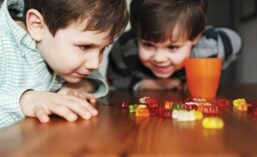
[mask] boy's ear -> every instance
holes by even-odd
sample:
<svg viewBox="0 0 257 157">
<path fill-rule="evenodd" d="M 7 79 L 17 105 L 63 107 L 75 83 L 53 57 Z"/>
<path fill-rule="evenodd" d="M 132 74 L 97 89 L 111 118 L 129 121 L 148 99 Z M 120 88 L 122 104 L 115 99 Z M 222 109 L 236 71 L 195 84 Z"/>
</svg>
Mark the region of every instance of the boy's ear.
<svg viewBox="0 0 257 157">
<path fill-rule="evenodd" d="M 42 17 L 41 13 L 34 9 L 29 9 L 26 14 L 26 26 L 29 33 L 33 39 L 34 40 L 37 42 L 40 42 L 38 41 L 42 40 L 43 35 L 45 30 L 46 24 L 45 24 L 43 16 Z"/>
</svg>

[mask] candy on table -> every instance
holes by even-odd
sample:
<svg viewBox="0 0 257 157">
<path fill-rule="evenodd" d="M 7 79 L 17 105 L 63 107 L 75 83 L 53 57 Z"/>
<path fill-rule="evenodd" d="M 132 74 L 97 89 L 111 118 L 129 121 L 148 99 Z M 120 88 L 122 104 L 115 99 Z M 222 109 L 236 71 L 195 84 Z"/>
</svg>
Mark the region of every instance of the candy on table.
<svg viewBox="0 0 257 157">
<path fill-rule="evenodd" d="M 208 103 L 202 100 L 202 102 L 200 102 L 202 98 L 201 99 L 199 98 L 194 98 L 192 99 L 190 100 L 192 101 L 184 101 L 184 104 L 189 105 L 194 105 L 199 106 L 204 103 Z M 197 101 L 194 101 L 194 99 L 197 100 Z M 198 99 L 199 99 L 200 100 L 198 100 Z M 205 99 L 204 98 L 204 100 L 205 100 Z"/>
<path fill-rule="evenodd" d="M 166 118 L 171 118 L 171 110 L 167 109 L 166 109 L 162 111 L 160 115 L 161 117 Z"/>
<path fill-rule="evenodd" d="M 150 116 L 158 116 L 159 114 L 159 107 L 148 107 L 149 113 L 150 111 Z"/>
<path fill-rule="evenodd" d="M 220 107 L 229 107 L 230 105 L 230 101 L 226 99 L 222 98 L 220 98 L 216 100 L 216 105 Z"/>
<path fill-rule="evenodd" d="M 202 103 L 207 102 L 207 99 L 203 98 L 193 98 L 193 101 L 196 102 Z"/>
<path fill-rule="evenodd" d="M 165 100 L 164 104 L 164 108 L 169 109 L 171 109 L 173 104 L 174 103 L 170 100 Z"/>
<path fill-rule="evenodd" d="M 150 116 L 150 113 L 146 105 L 143 105 L 141 104 L 137 106 L 136 111 L 136 116 L 142 116 L 140 117 L 144 116 L 142 117 Z"/>
<path fill-rule="evenodd" d="M 197 106 L 194 104 L 190 104 L 186 103 L 182 105 L 184 110 L 188 110 L 189 111 L 193 110 L 197 110 Z"/>
<path fill-rule="evenodd" d="M 202 120 L 202 125 L 204 128 L 211 129 L 222 129 L 224 127 L 224 123 L 222 119 L 218 117 L 207 117 Z"/>
<path fill-rule="evenodd" d="M 196 120 L 200 120 L 203 119 L 203 113 L 198 111 L 194 111 L 194 115 Z"/>
<path fill-rule="evenodd" d="M 194 105 L 198 106 L 198 102 L 188 101 L 186 102 L 184 102 L 184 104 L 189 105 Z"/>
<path fill-rule="evenodd" d="M 178 114 L 176 119 L 179 121 L 194 121 L 196 119 L 194 113 L 194 111 L 191 111 L 182 110 L 178 111 Z"/>
<path fill-rule="evenodd" d="M 173 110 L 171 116 L 172 119 L 177 119 L 180 115 L 180 111 L 182 110 Z"/>
<path fill-rule="evenodd" d="M 139 99 L 139 103 L 147 105 L 149 107 L 158 107 L 159 105 L 156 99 L 155 98 L 147 97 L 143 97 Z"/>
<path fill-rule="evenodd" d="M 204 106 L 198 106 L 197 109 L 198 112 L 202 112 L 203 113 Z"/>
<path fill-rule="evenodd" d="M 196 120 L 196 118 L 193 109 L 192 111 L 182 110 L 173 110 L 172 114 L 172 118 L 177 120 L 178 121 L 192 121 Z"/>
<path fill-rule="evenodd" d="M 194 100 L 192 99 L 194 98 L 188 97 L 184 99 L 183 98 L 183 102 L 192 102 Z"/>
<path fill-rule="evenodd" d="M 128 108 L 129 106 L 129 101 L 127 100 L 123 100 L 121 104 L 121 108 Z"/>
<path fill-rule="evenodd" d="M 204 102 L 199 104 L 201 105 L 199 106 L 212 106 L 213 104 L 209 102 Z"/>
<path fill-rule="evenodd" d="M 249 104 L 245 103 L 246 104 L 238 104 L 237 109 L 236 107 L 237 110 L 246 112 L 248 109 Z"/>
<path fill-rule="evenodd" d="M 148 98 L 151 98 L 149 97 L 143 97 L 139 99 L 139 103 L 144 104 L 146 104 L 146 101 L 144 101 Z"/>
<path fill-rule="evenodd" d="M 171 111 L 163 107 L 159 107 L 158 110 L 158 115 L 160 115 L 160 116 L 165 112 L 168 110 L 169 111 Z"/>
<path fill-rule="evenodd" d="M 218 106 L 213 105 L 211 106 L 203 106 L 203 113 L 208 114 L 215 114 L 219 113 L 219 109 Z"/>
<path fill-rule="evenodd" d="M 173 104 L 172 106 L 172 110 L 182 110 L 183 109 L 183 105 L 181 104 Z"/>
<path fill-rule="evenodd" d="M 212 106 L 213 104 L 209 102 L 196 102 L 196 106 L 199 106 L 197 107 L 202 106 Z"/>
<path fill-rule="evenodd" d="M 235 107 L 237 109 L 240 103 L 241 104 L 246 104 L 246 100 L 243 98 L 237 98 L 239 99 L 234 99 L 233 102 L 234 109 Z"/>
<path fill-rule="evenodd" d="M 136 112 L 136 110 L 138 106 L 137 104 L 130 104 L 129 107 L 129 112 L 132 113 Z"/>
</svg>

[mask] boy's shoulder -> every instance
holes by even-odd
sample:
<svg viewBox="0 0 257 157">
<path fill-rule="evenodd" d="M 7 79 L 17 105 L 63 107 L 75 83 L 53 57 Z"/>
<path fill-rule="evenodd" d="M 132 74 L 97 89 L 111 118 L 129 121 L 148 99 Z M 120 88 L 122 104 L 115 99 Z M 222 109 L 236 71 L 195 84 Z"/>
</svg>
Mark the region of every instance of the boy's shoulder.
<svg viewBox="0 0 257 157">
<path fill-rule="evenodd" d="M 123 45 L 127 43 L 131 40 L 136 40 L 136 39 L 132 31 L 130 30 L 125 32 L 120 36 L 119 40 L 118 40 L 121 45 Z"/>
<path fill-rule="evenodd" d="M 123 54 L 121 55 L 127 57 L 125 56 L 137 55 L 138 47 L 136 39 L 134 35 L 131 30 L 128 31 L 122 34 L 119 38 L 115 43 L 112 49 L 112 52 L 116 54 L 118 53 L 119 54 Z"/>
</svg>

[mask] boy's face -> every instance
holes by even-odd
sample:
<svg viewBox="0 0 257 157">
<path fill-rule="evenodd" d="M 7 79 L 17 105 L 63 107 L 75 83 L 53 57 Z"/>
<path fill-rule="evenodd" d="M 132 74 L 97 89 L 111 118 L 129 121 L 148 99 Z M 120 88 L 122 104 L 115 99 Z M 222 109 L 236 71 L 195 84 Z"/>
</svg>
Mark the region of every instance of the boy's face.
<svg viewBox="0 0 257 157">
<path fill-rule="evenodd" d="M 85 31 L 83 29 L 80 25 L 76 24 L 71 24 L 71 25 L 63 29 L 58 30 L 54 37 L 52 35 L 47 29 L 44 34 L 42 40 L 37 44 L 38 48 L 42 53 L 47 63 L 53 71 L 54 71 L 60 76 L 68 82 L 72 83 L 76 83 L 82 80 L 86 76 L 87 76 L 94 70 L 99 68 L 99 65 L 102 60 L 103 52 L 106 46 L 108 46 L 112 41 L 108 37 L 109 32 Z"/>
<path fill-rule="evenodd" d="M 174 42 L 168 41 L 157 43 L 140 39 L 139 42 L 139 56 L 141 61 L 143 65 L 152 71 L 156 77 L 161 78 L 167 78 L 171 76 L 174 72 L 184 67 L 184 60 L 190 56 L 191 49 L 195 42 L 194 41 L 186 40 L 179 40 Z"/>
</svg>

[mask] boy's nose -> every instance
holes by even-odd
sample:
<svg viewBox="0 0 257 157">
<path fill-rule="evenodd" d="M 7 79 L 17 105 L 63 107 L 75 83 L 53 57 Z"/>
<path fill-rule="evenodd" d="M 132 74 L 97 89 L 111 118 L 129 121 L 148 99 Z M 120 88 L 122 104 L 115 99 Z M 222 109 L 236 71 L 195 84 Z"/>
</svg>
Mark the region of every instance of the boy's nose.
<svg viewBox="0 0 257 157">
<path fill-rule="evenodd" d="M 162 62 L 166 60 L 167 58 L 164 52 L 156 51 L 156 53 L 153 58 L 154 61 L 157 62 Z"/>
<path fill-rule="evenodd" d="M 99 68 L 100 64 L 99 59 L 97 58 L 90 58 L 90 59 L 86 61 L 85 65 L 85 69 L 86 68 L 89 70 L 95 70 Z"/>
</svg>

